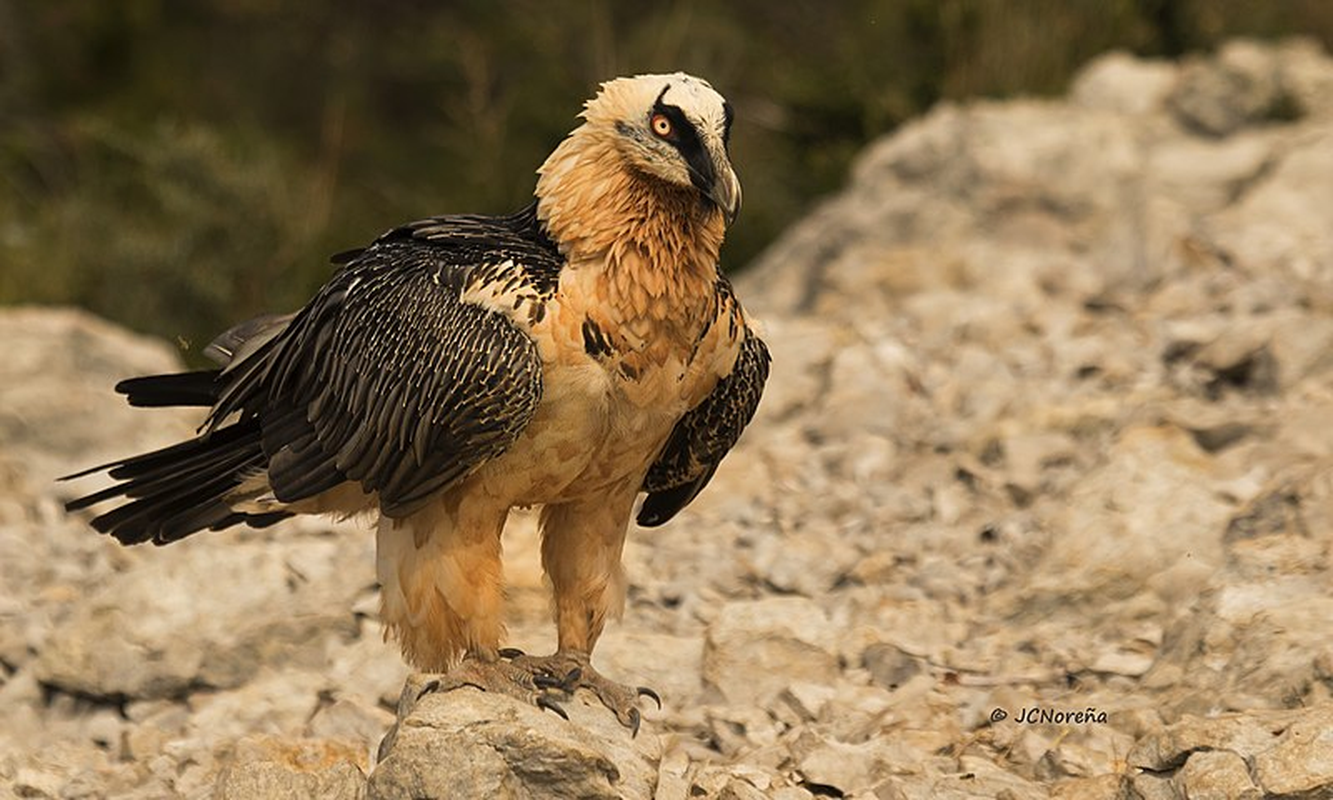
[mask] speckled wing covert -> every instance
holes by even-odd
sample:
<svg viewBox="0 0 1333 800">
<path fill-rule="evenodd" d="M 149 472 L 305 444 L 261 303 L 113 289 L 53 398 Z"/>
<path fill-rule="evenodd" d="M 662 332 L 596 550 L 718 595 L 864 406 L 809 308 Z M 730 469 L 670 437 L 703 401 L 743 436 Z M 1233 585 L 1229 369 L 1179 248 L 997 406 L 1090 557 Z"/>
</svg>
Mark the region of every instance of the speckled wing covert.
<svg viewBox="0 0 1333 800">
<path fill-rule="evenodd" d="M 503 452 L 528 423 L 541 397 L 541 363 L 534 343 L 502 314 L 459 300 L 469 285 L 506 271 L 506 280 L 533 282 L 560 265 L 555 251 L 490 217 L 456 217 L 431 219 L 390 232 L 364 251 L 343 255 L 347 266 L 315 296 L 267 351 L 246 360 L 209 419 L 216 424 L 233 411 L 260 414 L 270 484 L 278 501 L 296 502 L 350 480 L 378 494 L 381 511 L 392 518 L 412 513 L 431 495 Z"/>
<path fill-rule="evenodd" d="M 250 475 L 265 471 L 274 497 L 285 504 L 307 499 L 351 480 L 378 495 L 381 511 L 392 518 L 411 514 L 433 494 L 504 451 L 529 422 L 541 398 L 541 362 L 534 343 L 506 315 L 463 300 L 466 291 L 479 285 L 502 280 L 525 302 L 520 313 L 539 318 L 557 282 L 562 257 L 540 230 L 532 209 L 507 217 L 454 216 L 429 219 L 388 232 L 367 248 L 334 257 L 343 267 L 295 316 L 262 319 L 222 335 L 209 353 L 227 365 L 221 370 L 131 379 L 116 387 L 136 405 L 211 405 L 203 434 L 189 442 L 103 466 L 120 484 L 68 504 L 72 509 L 120 496 L 132 501 L 94 518 L 94 526 L 126 542 L 168 542 L 205 528 L 218 529 L 235 523 L 268 524 L 287 514 L 235 510 L 235 493 Z"/>
<path fill-rule="evenodd" d="M 647 473 L 642 489 L 648 493 L 636 518 L 639 526 L 656 527 L 668 521 L 698 495 L 711 479 L 721 461 L 738 440 L 744 428 L 754 416 L 769 372 L 770 356 L 765 344 L 747 326 L 742 342 L 740 353 L 731 372 L 722 378 L 702 403 L 689 411 L 674 427 L 665 446 Z"/>
</svg>

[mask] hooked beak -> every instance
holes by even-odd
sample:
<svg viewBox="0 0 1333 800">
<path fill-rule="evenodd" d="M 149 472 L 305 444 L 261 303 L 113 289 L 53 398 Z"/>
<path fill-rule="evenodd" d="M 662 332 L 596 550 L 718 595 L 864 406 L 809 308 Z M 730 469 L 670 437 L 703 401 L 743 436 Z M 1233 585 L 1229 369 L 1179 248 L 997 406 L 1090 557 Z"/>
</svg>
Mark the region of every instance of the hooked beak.
<svg viewBox="0 0 1333 800">
<path fill-rule="evenodd" d="M 742 195 L 741 186 L 725 152 L 721 147 L 711 148 L 700 148 L 690 154 L 687 160 L 687 167 L 691 183 L 703 196 L 721 211 L 728 226 L 733 222 L 741 207 Z"/>
<path fill-rule="evenodd" d="M 722 160 L 715 172 L 715 176 L 706 195 L 722 211 L 727 225 L 731 225 L 735 219 L 742 205 L 742 189 L 734 170 L 726 160 Z"/>
</svg>

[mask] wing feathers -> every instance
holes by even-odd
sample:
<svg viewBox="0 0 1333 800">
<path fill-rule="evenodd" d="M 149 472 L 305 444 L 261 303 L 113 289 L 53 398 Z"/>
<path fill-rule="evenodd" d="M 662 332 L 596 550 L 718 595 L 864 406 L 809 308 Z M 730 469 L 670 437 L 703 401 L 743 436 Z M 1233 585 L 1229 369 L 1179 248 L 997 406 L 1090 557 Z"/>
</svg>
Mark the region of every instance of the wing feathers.
<svg viewBox="0 0 1333 800">
<path fill-rule="evenodd" d="M 635 520 L 642 526 L 651 527 L 662 525 L 692 501 L 710 480 L 720 462 L 736 442 L 756 411 L 769 370 L 770 356 L 765 344 L 747 328 L 744 333 L 740 353 L 731 373 L 723 378 L 701 404 L 689 412 L 676 424 L 663 449 L 647 474 L 642 488 L 648 494 Z"/>
<path fill-rule="evenodd" d="M 346 254 L 345 265 L 298 314 L 260 318 L 233 328 L 213 343 L 208 353 L 224 367 L 219 371 L 131 379 L 121 387 L 137 405 L 212 405 L 200 439 L 89 470 L 108 469 L 122 484 L 71 502 L 71 510 L 123 495 L 132 501 L 97 518 L 95 525 L 127 541 L 170 540 L 197 530 L 239 523 L 270 524 L 284 514 L 248 514 L 230 509 L 224 501 L 248 476 L 264 472 L 276 499 L 292 504 L 351 480 L 378 494 L 382 511 L 392 517 L 413 512 L 432 495 L 504 451 L 528 423 L 541 397 L 541 365 L 534 343 L 505 316 L 462 300 L 464 290 L 474 284 L 511 281 L 529 288 L 532 298 L 551 296 L 564 259 L 542 232 L 532 208 L 511 217 L 443 217 L 391 231 L 366 249 Z"/>
</svg>

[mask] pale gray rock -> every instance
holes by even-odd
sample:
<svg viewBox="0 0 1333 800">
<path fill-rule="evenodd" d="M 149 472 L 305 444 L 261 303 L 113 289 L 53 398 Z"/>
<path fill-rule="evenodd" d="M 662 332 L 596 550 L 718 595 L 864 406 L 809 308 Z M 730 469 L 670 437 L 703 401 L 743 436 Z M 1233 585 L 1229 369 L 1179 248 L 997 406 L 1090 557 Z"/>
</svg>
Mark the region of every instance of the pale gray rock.
<svg viewBox="0 0 1333 800">
<path fill-rule="evenodd" d="M 425 678 L 415 675 L 405 684 L 398 725 L 369 781 L 368 799 L 381 800 L 470 797 L 505 798 L 651 798 L 656 784 L 662 746 L 648 726 L 634 738 L 599 701 L 583 692 L 565 706 L 570 720 L 513 699 L 466 688 L 439 694 L 429 694 L 414 702 Z"/>
<path fill-rule="evenodd" d="M 1220 211 L 1242 194 L 1273 165 L 1275 144 L 1272 136 L 1261 133 L 1241 132 L 1234 136 L 1219 140 L 1185 137 L 1164 142 L 1153 148 L 1148 156 L 1147 170 L 1152 190 L 1160 193 L 1196 214 Z"/>
<path fill-rule="evenodd" d="M 0 442 L 4 442 L 7 458 L 19 456 L 34 479 L 45 482 L 73 469 L 85 467 L 114 456 L 165 443 L 191 432 L 199 413 L 163 410 L 147 425 L 145 411 L 131 408 L 111 389 L 118 380 L 134 375 L 177 370 L 181 363 L 177 349 L 160 340 L 133 334 L 83 311 L 72 309 L 20 307 L 0 309 L 0 340 L 6 343 L 0 355 Z"/>
<path fill-rule="evenodd" d="M 891 644 L 883 643 L 875 643 L 866 648 L 862 655 L 863 666 L 867 669 L 875 682 L 889 689 L 895 689 L 922 672 L 922 660 Z"/>
<path fill-rule="evenodd" d="M 1133 115 L 1143 115 L 1161 112 L 1176 82 L 1177 70 L 1172 64 L 1162 61 L 1138 58 L 1124 51 L 1113 51 L 1097 57 L 1079 71 L 1072 81 L 1069 93 L 1071 102 L 1088 108 Z"/>
<path fill-rule="evenodd" d="M 902 767 L 901 763 L 895 764 L 889 755 L 883 752 L 892 747 L 891 743 L 878 738 L 855 743 L 843 742 L 821 736 L 813 732 L 806 732 L 790 744 L 794 765 L 803 785 L 810 787 L 821 787 L 824 793 L 833 790 L 847 796 L 870 790 L 888 776 Z"/>
<path fill-rule="evenodd" d="M 1294 111 L 1308 117 L 1326 119 L 1333 115 L 1333 60 L 1316 39 L 1301 37 L 1282 42 L 1277 49 L 1282 89 L 1294 104 Z"/>
<path fill-rule="evenodd" d="M 759 600 L 732 602 L 722 608 L 708 629 L 703 652 L 703 680 L 731 703 L 757 703 L 776 695 L 794 681 L 831 682 L 839 671 L 836 649 L 836 631 L 827 616 L 814 601 L 796 597 L 772 597 Z"/>
<path fill-rule="evenodd" d="M 248 681 L 264 664 L 322 664 L 329 640 L 356 634 L 355 622 L 348 609 L 353 592 L 363 583 L 373 580 L 371 554 L 345 537 L 291 537 L 269 541 L 219 542 L 201 536 L 157 552 L 110 578 L 104 586 L 75 602 L 71 616 L 56 628 L 37 662 L 40 680 L 68 691 L 102 697 L 150 698 L 176 696 L 196 686 L 231 688 Z M 210 602 L 200 604 L 201 589 Z"/>
<path fill-rule="evenodd" d="M 1333 126 L 1326 122 L 1305 126 L 1299 136 L 1284 144 L 1282 155 L 1270 169 L 1231 205 L 1204 223 L 1215 246 L 1236 262 L 1257 273 L 1272 272 L 1312 289 L 1316 286 L 1327 286 L 1333 275 L 1328 255 L 1333 249 L 1333 230 L 1321 216 L 1301 213 L 1297 209 L 1328 208 L 1333 196 Z"/>
<path fill-rule="evenodd" d="M 1282 92 L 1277 55 L 1271 48 L 1252 41 L 1238 40 L 1224 45 L 1215 58 L 1197 58 L 1187 63 L 1170 98 L 1170 104 L 1180 121 L 1191 129 L 1213 136 L 1226 136 L 1249 124 L 1283 115 L 1285 97 Z"/>
<path fill-rule="evenodd" d="M 1051 607 L 1074 602 L 1095 604 L 1124 599 L 1156 583 L 1173 592 L 1202 590 L 1205 578 L 1223 563 L 1222 533 L 1233 510 L 1208 484 L 1218 479 L 1209 473 L 1199 447 L 1187 433 L 1175 427 L 1144 427 L 1125 430 L 1109 450 L 1107 464 L 1085 476 L 1068 503 L 1052 512 L 1050 521 L 1061 533 L 1053 541 L 1034 577 L 1020 590 L 1018 603 L 1027 606 Z"/>
</svg>

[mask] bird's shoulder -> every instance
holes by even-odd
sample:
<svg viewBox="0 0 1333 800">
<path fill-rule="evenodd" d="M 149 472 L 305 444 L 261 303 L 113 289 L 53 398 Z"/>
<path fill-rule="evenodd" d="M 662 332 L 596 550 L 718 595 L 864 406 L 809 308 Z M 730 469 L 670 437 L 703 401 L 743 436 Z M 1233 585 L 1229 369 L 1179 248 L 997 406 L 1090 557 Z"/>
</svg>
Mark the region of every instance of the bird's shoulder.
<svg viewBox="0 0 1333 800">
<path fill-rule="evenodd" d="M 532 204 L 517 213 L 506 215 L 455 214 L 430 217 L 406 223 L 389 230 L 364 247 L 338 253 L 330 259 L 346 273 L 389 268 L 434 272 L 448 285 L 462 290 L 500 282 L 546 298 L 558 289 L 560 272 L 565 261 L 558 248 L 546 233 Z"/>
</svg>

